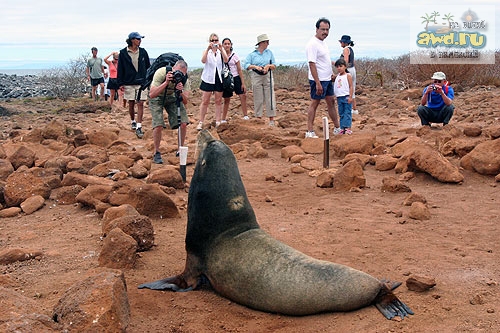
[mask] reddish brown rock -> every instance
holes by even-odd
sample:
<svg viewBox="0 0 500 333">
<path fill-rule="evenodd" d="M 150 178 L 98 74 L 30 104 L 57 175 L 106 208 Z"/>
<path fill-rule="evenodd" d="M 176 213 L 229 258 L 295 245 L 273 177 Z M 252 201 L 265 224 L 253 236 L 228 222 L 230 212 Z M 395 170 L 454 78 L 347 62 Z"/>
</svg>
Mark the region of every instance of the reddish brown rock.
<svg viewBox="0 0 500 333">
<path fill-rule="evenodd" d="M 105 211 L 103 217 L 103 224 L 106 224 L 114 219 L 129 215 L 134 216 L 138 216 L 140 215 L 138 211 L 132 206 L 128 204 L 124 204 L 116 207 L 112 207 Z"/>
<path fill-rule="evenodd" d="M 23 212 L 29 215 L 33 213 L 38 210 L 44 206 L 45 200 L 42 196 L 38 195 L 35 195 L 28 198 L 20 204 L 20 206 Z"/>
<path fill-rule="evenodd" d="M 5 202 L 8 207 L 17 206 L 30 197 L 36 195 L 40 195 L 45 199 L 49 198 L 51 191 L 50 187 L 42 178 L 34 176 L 32 172 L 28 170 L 29 171 L 17 171 L 13 173 L 7 178 L 4 193 Z"/>
<path fill-rule="evenodd" d="M 59 121 L 57 120 L 52 120 L 52 121 L 42 128 L 41 133 L 43 138 L 46 139 L 52 139 L 56 140 L 60 137 L 62 137 L 66 136 L 66 132 L 67 130 L 65 125 Z"/>
<path fill-rule="evenodd" d="M 458 183 L 462 182 L 465 179 L 463 175 L 456 166 L 451 163 L 446 158 L 430 145 L 420 142 L 415 144 L 414 140 L 410 146 L 405 144 L 406 141 L 395 146 L 393 152 L 402 150 L 402 154 L 395 168 L 396 172 L 402 173 L 413 170 L 423 171 L 429 174 L 441 182 Z"/>
<path fill-rule="evenodd" d="M 382 181 L 381 191 L 384 192 L 390 192 L 394 193 L 399 192 L 411 192 L 411 191 L 410 187 L 393 177 L 389 176 L 388 177 L 384 177 Z"/>
<path fill-rule="evenodd" d="M 12 207 L 8 208 L 2 209 L 0 211 L 0 218 L 5 218 L 17 216 L 18 214 L 22 212 L 21 208 L 19 207 Z"/>
<path fill-rule="evenodd" d="M 303 149 L 298 146 L 294 145 L 290 146 L 288 146 L 281 149 L 281 157 L 288 160 L 289 159 L 294 156 L 299 155 L 303 155 L 304 153 Z"/>
<path fill-rule="evenodd" d="M 159 184 L 165 186 L 172 187 L 177 189 L 181 189 L 185 188 L 185 184 L 179 171 L 175 166 L 167 165 L 159 169 L 152 171 L 146 179 L 146 182 L 152 184 Z"/>
<path fill-rule="evenodd" d="M 110 221 L 103 222 L 102 229 L 103 235 L 107 235 L 112 229 L 119 228 L 125 233 L 133 238 L 137 244 L 137 251 L 145 251 L 150 249 L 154 244 L 154 230 L 150 218 L 143 215 L 124 215 L 126 216 L 119 217 Z"/>
<path fill-rule="evenodd" d="M 411 193 L 404 199 L 403 204 L 403 205 L 407 206 L 411 206 L 414 202 L 420 202 L 426 204 L 427 202 L 426 198 L 423 196 L 417 193 Z"/>
<path fill-rule="evenodd" d="M 460 165 L 465 169 L 472 170 L 484 175 L 495 175 L 500 173 L 500 139 L 496 139 L 494 140 L 486 141 L 479 144 L 469 153 L 463 157 L 460 161 Z"/>
<path fill-rule="evenodd" d="M 92 207 L 96 207 L 96 205 L 102 202 L 108 202 L 108 199 L 113 187 L 109 185 L 89 185 L 79 193 L 76 197 L 76 201 L 84 205 Z"/>
<path fill-rule="evenodd" d="M 66 205 L 73 204 L 77 202 L 76 198 L 79 193 L 84 189 L 84 187 L 80 185 L 71 185 L 69 186 L 63 186 L 59 188 L 53 189 L 50 196 L 50 199 L 55 200 L 58 204 L 62 205 Z"/>
<path fill-rule="evenodd" d="M 301 141 L 300 147 L 305 153 L 310 154 L 319 154 L 323 153 L 324 149 L 324 140 L 320 138 L 306 138 Z"/>
<path fill-rule="evenodd" d="M 11 163 L 14 169 L 17 170 L 19 167 L 23 165 L 29 168 L 33 167 L 35 162 L 35 156 L 36 158 L 35 152 L 23 145 L 22 144 L 10 157 L 9 155 L 8 159 Z"/>
<path fill-rule="evenodd" d="M 102 248 L 98 258 L 99 266 L 117 269 L 130 269 L 134 268 L 136 263 L 137 241 L 119 228 L 115 228 L 110 231 L 104 239 Z"/>
<path fill-rule="evenodd" d="M 62 326 L 64 331 L 85 332 L 125 332 L 130 320 L 130 309 L 124 275 L 122 271 L 107 269 L 102 269 L 93 275 L 83 280 L 76 283 L 67 290 L 54 308 L 53 315 L 54 320 Z"/>
<path fill-rule="evenodd" d="M 432 217 L 431 216 L 430 212 L 426 204 L 421 202 L 416 201 L 411 204 L 409 213 L 409 217 L 416 220 L 428 220 Z"/>
<path fill-rule="evenodd" d="M 464 135 L 465 135 L 469 137 L 476 137 L 481 135 L 482 134 L 482 130 L 480 126 L 474 125 L 468 125 L 463 129 Z"/>
<path fill-rule="evenodd" d="M 385 171 L 392 170 L 396 165 L 398 161 L 399 160 L 391 155 L 379 155 L 374 158 L 375 160 L 375 169 L 379 171 Z"/>
<path fill-rule="evenodd" d="M 124 181 L 124 182 L 115 186 L 109 197 L 109 203 L 114 206 L 119 206 L 123 204 L 129 204 L 134 207 L 141 215 L 145 215 L 154 218 L 160 218 L 179 217 L 179 210 L 175 203 L 161 188 L 159 184 L 146 184 L 136 179 L 137 183 Z"/>
<path fill-rule="evenodd" d="M 43 252 L 34 250 L 16 249 L 6 249 L 1 251 L 0 252 L 0 264 L 5 265 L 13 263 L 19 261 L 23 261 L 30 260 L 42 256 Z"/>
<path fill-rule="evenodd" d="M 351 160 L 343 166 L 335 173 L 333 183 L 334 189 L 342 191 L 349 191 L 353 188 L 361 188 L 366 186 L 366 179 L 360 162 L 356 160 Z"/>
<path fill-rule="evenodd" d="M 436 282 L 434 278 L 432 277 L 417 275 L 411 275 L 406 281 L 406 285 L 408 289 L 413 291 L 422 292 L 426 291 L 436 286 Z"/>
<path fill-rule="evenodd" d="M 14 167 L 13 167 L 11 162 L 7 159 L 0 159 L 0 179 L 3 180 L 7 179 L 8 176 L 14 172 Z"/>
<path fill-rule="evenodd" d="M 351 153 L 357 153 L 369 155 L 373 149 L 375 144 L 376 139 L 375 135 L 367 134 L 360 134 L 362 133 L 354 135 L 346 135 L 334 138 L 330 140 L 330 144 L 332 152 L 333 152 L 332 156 L 337 156 L 342 158 Z"/>
</svg>

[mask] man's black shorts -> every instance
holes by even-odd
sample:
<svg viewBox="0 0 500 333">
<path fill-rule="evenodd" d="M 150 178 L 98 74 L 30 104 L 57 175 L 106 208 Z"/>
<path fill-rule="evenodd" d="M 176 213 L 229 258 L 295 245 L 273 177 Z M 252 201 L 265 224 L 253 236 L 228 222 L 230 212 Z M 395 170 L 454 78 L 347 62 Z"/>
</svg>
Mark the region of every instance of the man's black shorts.
<svg viewBox="0 0 500 333">
<path fill-rule="evenodd" d="M 103 85 L 104 83 L 104 78 L 102 77 L 98 79 L 95 79 L 91 78 L 91 84 L 93 87 L 98 85 L 102 83 Z"/>
</svg>

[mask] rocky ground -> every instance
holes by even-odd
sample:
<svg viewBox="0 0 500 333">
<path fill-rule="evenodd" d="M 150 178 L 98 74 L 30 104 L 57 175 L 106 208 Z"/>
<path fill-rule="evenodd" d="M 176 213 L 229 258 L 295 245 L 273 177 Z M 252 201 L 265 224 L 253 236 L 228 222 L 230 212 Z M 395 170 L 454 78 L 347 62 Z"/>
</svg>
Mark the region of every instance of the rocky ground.
<svg viewBox="0 0 500 333">
<path fill-rule="evenodd" d="M 0 231 L 0 332 L 110 331 L 145 332 L 348 332 L 500 332 L 499 250 L 500 88 L 480 87 L 456 92 L 456 113 L 448 127 L 421 129 L 415 111 L 422 89 L 400 90 L 361 87 L 358 99 L 360 114 L 354 116 L 352 136 L 331 137 L 329 168 L 323 169 L 323 139 L 304 139 L 308 93 L 306 89 L 278 90 L 278 126 L 271 128 L 258 119 L 242 120 L 237 99 L 233 98 L 229 123 L 211 130 L 230 146 L 237 157 L 243 181 L 261 227 L 276 238 L 311 256 L 351 266 L 379 278 L 403 282 L 395 294 L 416 313 L 402 320 L 387 320 L 372 306 L 348 313 L 328 313 L 299 318 L 256 311 L 222 298 L 208 288 L 186 293 L 162 292 L 136 289 L 139 284 L 179 273 L 184 267 L 187 193 L 193 170 L 197 120 L 200 96 L 195 91 L 189 106 L 193 123 L 188 132 L 189 153 L 186 184 L 179 180 L 176 131 L 165 130 L 161 148 L 165 165 L 152 164 L 151 116 L 146 108 L 144 125 L 146 132 L 142 141 L 130 130 L 127 111 L 116 104 L 111 110 L 107 104 L 81 100 L 4 99 L 0 101 L 0 178 L 1 190 Z M 320 117 L 327 115 L 323 103 L 316 118 L 316 132 L 321 134 Z"/>
</svg>

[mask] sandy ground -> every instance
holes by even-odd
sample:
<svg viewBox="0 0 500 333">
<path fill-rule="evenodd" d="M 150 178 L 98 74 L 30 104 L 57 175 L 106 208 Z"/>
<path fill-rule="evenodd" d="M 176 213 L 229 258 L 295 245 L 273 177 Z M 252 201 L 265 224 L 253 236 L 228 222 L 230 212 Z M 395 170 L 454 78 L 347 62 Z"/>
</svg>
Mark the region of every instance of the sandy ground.
<svg viewBox="0 0 500 333">
<path fill-rule="evenodd" d="M 368 164 L 364 170 L 368 186 L 358 192 L 342 192 L 316 186 L 316 179 L 306 174 L 295 174 L 290 171 L 291 163 L 280 157 L 280 148 L 268 149 L 269 157 L 262 159 L 247 158 L 239 161 L 239 167 L 249 198 L 261 227 L 275 238 L 313 257 L 347 265 L 377 277 L 404 282 L 395 294 L 416 313 L 403 320 L 386 320 L 373 305 L 350 313 L 329 313 L 300 317 L 259 312 L 229 301 L 207 288 L 185 293 L 163 292 L 137 289 L 138 284 L 177 274 L 183 270 L 185 261 L 184 241 L 186 224 L 186 210 L 182 210 L 180 219 L 153 219 L 156 246 L 150 251 L 141 253 L 136 269 L 125 271 L 131 314 L 128 332 L 429 332 L 500 332 L 500 296 L 499 287 L 500 265 L 499 224 L 500 220 L 499 187 L 493 177 L 462 170 L 466 180 L 461 184 L 444 184 L 422 172 L 406 183 L 412 190 L 426 197 L 431 213 L 431 220 L 415 220 L 408 217 L 408 207 L 401 204 L 408 193 L 386 193 L 381 191 L 382 177 L 397 176 L 393 170 L 381 172 Z M 40 250 L 45 254 L 41 259 L 0 266 L 0 286 L 9 287 L 36 301 L 42 313 L 49 315 L 64 291 L 84 276 L 86 271 L 98 266 L 97 259 L 102 246 L 100 217 L 95 211 L 75 205 L 63 206 L 49 200 L 44 208 L 32 214 L 0 220 L 0 248 L 22 248 Z M 396 118 L 389 112 L 378 116 L 377 123 L 396 122 L 397 126 L 360 125 L 370 105 L 360 106 L 361 114 L 354 119 L 354 135 L 367 131 L 382 133 L 389 138 L 401 135 L 401 128 L 418 128 L 418 122 L 413 116 Z M 119 126 L 128 127 L 126 111 L 116 107 L 110 115 L 79 115 L 77 121 L 84 127 L 103 126 L 111 117 Z M 435 277 L 437 285 L 427 292 L 409 291 L 404 283 L 413 274 Z M 139 140 L 129 131 L 124 137 L 146 153 L 148 142 Z M 174 197 L 177 202 L 187 201 L 187 191 L 178 190 Z M 165 140 L 175 142 L 176 132 L 166 131 Z M 192 125 L 189 134 L 190 145 L 194 145 L 195 130 Z M 36 126 L 57 116 L 38 117 Z M 29 125 L 14 117 L 10 120 L 22 128 Z M 281 181 L 266 181 L 265 174 L 273 175 Z M 278 134 L 287 130 L 275 128 L 270 130 Z M 193 166 L 188 166 L 188 180 L 193 172 Z M 451 162 L 458 165 L 458 158 L 452 157 Z M 255 126 L 266 126 L 251 119 Z M 340 161 L 332 157 L 332 165 Z M 437 134 L 442 128 L 433 128 Z M 149 118 L 146 110 L 146 125 Z"/>
</svg>

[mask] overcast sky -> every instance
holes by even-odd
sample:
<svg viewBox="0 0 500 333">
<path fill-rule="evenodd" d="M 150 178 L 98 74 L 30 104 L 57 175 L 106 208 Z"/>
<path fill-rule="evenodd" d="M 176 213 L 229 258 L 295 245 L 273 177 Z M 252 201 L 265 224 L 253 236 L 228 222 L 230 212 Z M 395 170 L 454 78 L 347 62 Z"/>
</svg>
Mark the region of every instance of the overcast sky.
<svg viewBox="0 0 500 333">
<path fill-rule="evenodd" d="M 305 44 L 315 32 L 315 22 L 320 17 L 328 17 L 332 23 L 328 42 L 333 59 L 342 52 L 337 40 L 344 34 L 350 35 L 355 44 L 356 57 L 389 58 L 408 53 L 414 37 L 410 36 L 410 21 L 414 20 L 409 5 L 428 5 L 428 13 L 432 12 L 438 3 L 434 1 L 388 1 L 356 0 L 345 2 L 326 0 L 303 1 L 295 0 L 271 1 L 267 0 L 237 1 L 218 0 L 214 1 L 198 0 L 177 1 L 137 0 L 104 1 L 20 0 L 3 2 L 2 9 L 0 51 L 0 69 L 13 68 L 35 68 L 40 66 L 51 67 L 55 64 L 63 64 L 82 55 L 90 55 L 90 47 L 97 46 L 101 57 L 126 46 L 125 40 L 129 32 L 137 31 L 145 36 L 141 44 L 153 58 L 164 52 L 171 51 L 177 52 L 184 56 L 191 67 L 199 67 L 202 50 L 206 47 L 209 34 L 215 31 L 221 38 L 230 37 L 233 41 L 235 51 L 243 58 L 253 50 L 257 35 L 267 33 L 270 38 L 270 47 L 278 63 L 305 62 Z M 495 5 L 499 0 L 457 1 L 452 6 L 464 5 L 472 7 L 482 5 Z M 493 16 L 497 20 L 494 29 L 498 31 L 500 5 L 496 5 Z M 496 49 L 500 48 L 499 33 L 494 37 Z"/>
</svg>

